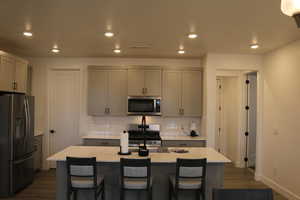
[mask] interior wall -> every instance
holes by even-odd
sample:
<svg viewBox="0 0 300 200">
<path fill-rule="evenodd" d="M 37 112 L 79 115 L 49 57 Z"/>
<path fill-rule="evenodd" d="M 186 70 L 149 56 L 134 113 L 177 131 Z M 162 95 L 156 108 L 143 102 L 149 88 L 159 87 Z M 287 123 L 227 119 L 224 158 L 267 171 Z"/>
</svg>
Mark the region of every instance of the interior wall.
<svg viewBox="0 0 300 200">
<path fill-rule="evenodd" d="M 238 88 L 239 82 L 237 77 L 223 77 L 222 80 L 222 84 L 223 102 L 222 109 L 223 117 L 222 115 L 223 121 L 223 129 L 222 134 L 224 134 L 224 151 L 226 156 L 227 156 L 235 165 L 238 160 L 238 145 L 239 123 L 238 117 L 239 111 L 239 92 Z"/>
<path fill-rule="evenodd" d="M 300 125 L 299 121 L 300 117 L 300 81 L 299 77 L 300 71 L 300 41 L 297 41 L 265 55 L 263 64 L 264 86 L 264 99 L 263 134 L 262 153 L 263 151 L 262 167 L 263 181 L 275 187 L 283 192 L 291 199 L 300 199 L 300 175 L 299 171 L 300 167 L 300 133 L 299 135 Z"/>
</svg>

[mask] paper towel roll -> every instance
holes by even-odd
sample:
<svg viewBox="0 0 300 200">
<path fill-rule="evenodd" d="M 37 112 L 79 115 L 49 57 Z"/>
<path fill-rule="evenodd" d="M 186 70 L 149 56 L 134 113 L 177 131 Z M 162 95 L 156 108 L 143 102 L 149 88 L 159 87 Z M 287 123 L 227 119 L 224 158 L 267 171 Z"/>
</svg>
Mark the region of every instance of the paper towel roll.
<svg viewBox="0 0 300 200">
<path fill-rule="evenodd" d="M 195 122 L 191 122 L 190 126 L 190 130 L 196 130 L 197 128 L 197 127 Z"/>
<path fill-rule="evenodd" d="M 120 134 L 120 139 L 121 153 L 128 153 L 128 142 L 129 144 L 128 138 L 128 134 L 125 130 L 124 132 Z"/>
</svg>

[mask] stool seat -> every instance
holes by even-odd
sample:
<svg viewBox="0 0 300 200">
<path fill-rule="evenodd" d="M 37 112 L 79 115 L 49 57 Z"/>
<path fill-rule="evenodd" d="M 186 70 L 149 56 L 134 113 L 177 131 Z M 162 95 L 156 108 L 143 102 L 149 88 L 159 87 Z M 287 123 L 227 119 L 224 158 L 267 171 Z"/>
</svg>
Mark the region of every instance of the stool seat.
<svg viewBox="0 0 300 200">
<path fill-rule="evenodd" d="M 178 187 L 180 189 L 200 189 L 202 185 L 202 181 L 201 178 L 179 178 Z M 169 178 L 171 183 L 172 183 L 174 189 L 175 189 L 176 183 L 176 177 L 174 176 L 170 176 Z"/>
<path fill-rule="evenodd" d="M 77 188 L 93 188 L 94 186 L 94 179 L 90 177 L 72 177 L 71 180 L 72 187 Z M 98 175 L 97 178 L 97 186 L 98 186 L 103 183 L 104 179 L 104 176 Z"/>
<path fill-rule="evenodd" d="M 147 178 L 124 178 L 124 188 L 127 189 L 147 189 Z M 152 178 L 150 178 L 150 188 L 152 185 Z"/>
</svg>

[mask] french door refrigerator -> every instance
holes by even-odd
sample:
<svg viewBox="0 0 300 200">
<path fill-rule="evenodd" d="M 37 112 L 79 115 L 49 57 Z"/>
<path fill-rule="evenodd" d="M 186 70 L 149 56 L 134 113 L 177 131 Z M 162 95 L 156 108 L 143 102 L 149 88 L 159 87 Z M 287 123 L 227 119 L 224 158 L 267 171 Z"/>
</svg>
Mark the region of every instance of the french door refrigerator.
<svg viewBox="0 0 300 200">
<path fill-rule="evenodd" d="M 28 96 L 24 94 L 8 93 L 0 93 L 0 197 L 11 196 L 33 182 L 34 172 L 33 164 L 34 142 L 34 97 Z"/>
</svg>

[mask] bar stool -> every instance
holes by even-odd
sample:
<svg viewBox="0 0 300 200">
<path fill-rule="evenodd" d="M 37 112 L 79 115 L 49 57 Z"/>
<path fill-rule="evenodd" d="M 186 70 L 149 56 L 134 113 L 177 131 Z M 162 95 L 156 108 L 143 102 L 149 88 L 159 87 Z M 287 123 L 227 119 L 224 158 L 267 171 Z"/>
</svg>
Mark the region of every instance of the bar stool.
<svg viewBox="0 0 300 200">
<path fill-rule="evenodd" d="M 205 184 L 206 170 L 207 160 L 206 158 L 202 159 L 177 159 L 176 168 L 176 173 L 175 177 L 174 175 L 169 177 L 169 199 L 172 200 L 173 195 L 174 196 L 176 200 L 178 200 L 178 195 L 179 191 L 186 190 L 196 191 L 196 199 L 200 199 L 201 196 L 203 200 L 205 200 Z"/>
<path fill-rule="evenodd" d="M 101 195 L 102 200 L 106 199 L 105 198 L 105 196 L 104 177 L 98 174 L 97 170 L 96 159 L 95 157 L 91 158 L 81 158 L 67 157 L 67 162 L 68 184 L 68 199 L 71 199 L 73 193 L 73 200 L 77 200 L 77 192 L 80 190 L 94 190 L 94 199 L 97 200 L 101 193 L 102 193 L 102 197 Z"/>
<path fill-rule="evenodd" d="M 120 200 L 124 200 L 125 190 L 147 191 L 147 198 L 148 200 L 152 200 L 152 188 L 151 167 L 151 160 L 149 159 L 128 159 L 122 158 L 120 159 L 121 169 L 121 179 L 120 196 Z"/>
</svg>

